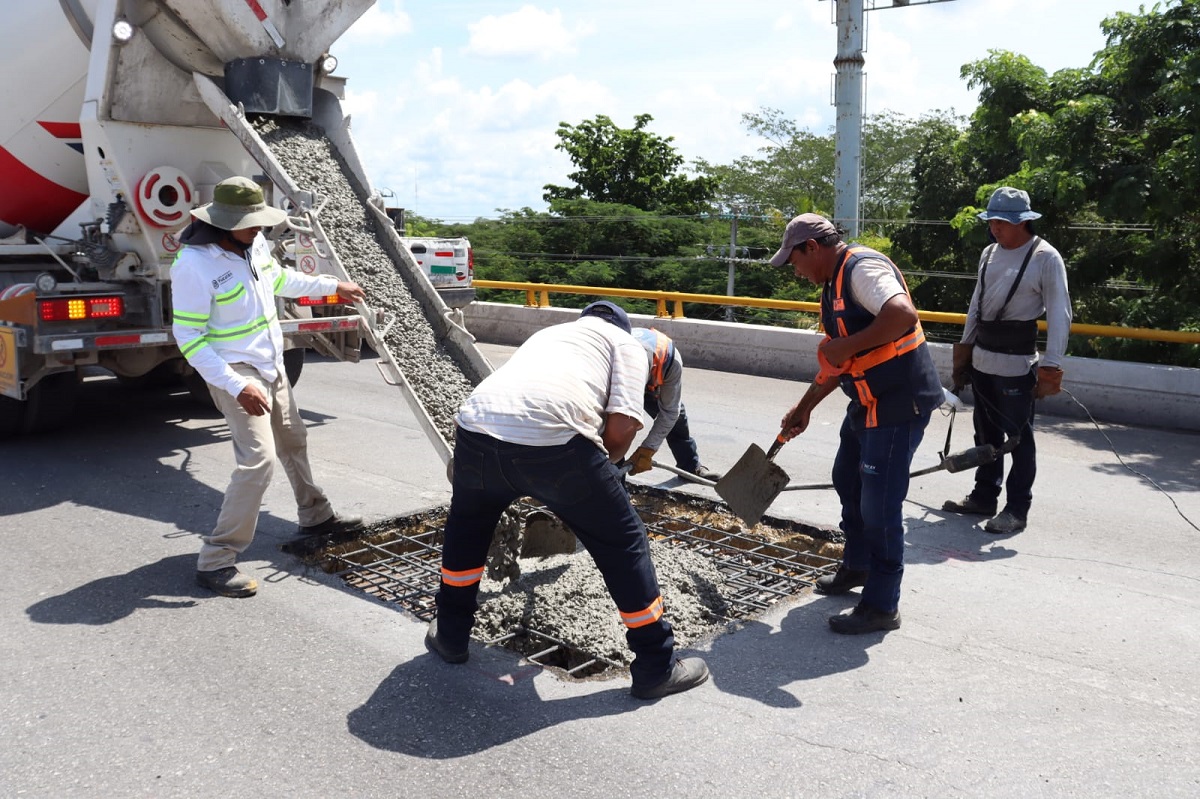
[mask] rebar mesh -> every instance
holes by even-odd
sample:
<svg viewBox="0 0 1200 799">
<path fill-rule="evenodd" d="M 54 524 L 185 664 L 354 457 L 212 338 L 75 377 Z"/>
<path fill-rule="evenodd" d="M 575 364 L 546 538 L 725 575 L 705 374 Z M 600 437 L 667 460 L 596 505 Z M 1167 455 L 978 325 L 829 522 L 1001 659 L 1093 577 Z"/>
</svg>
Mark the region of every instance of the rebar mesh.
<svg viewBox="0 0 1200 799">
<path fill-rule="evenodd" d="M 638 507 L 650 538 L 694 551 L 710 559 L 725 582 L 729 620 L 752 619 L 779 602 L 813 586 L 818 577 L 835 572 L 837 560 L 671 514 L 669 502 L 661 502 L 662 492 L 658 492 L 657 508 Z M 358 540 L 317 552 L 327 570 L 336 574 L 348 586 L 383 601 L 393 603 L 425 622 L 435 617 L 434 598 L 438 590 L 445 509 L 435 509 L 416 516 L 375 525 Z M 585 677 L 620 668 L 619 664 L 538 630 L 518 625 L 505 634 L 482 643 L 503 646 L 518 652 L 531 663 L 559 668 L 566 677 Z M 533 503 L 519 502 L 516 509 L 522 517 L 545 508 Z"/>
</svg>

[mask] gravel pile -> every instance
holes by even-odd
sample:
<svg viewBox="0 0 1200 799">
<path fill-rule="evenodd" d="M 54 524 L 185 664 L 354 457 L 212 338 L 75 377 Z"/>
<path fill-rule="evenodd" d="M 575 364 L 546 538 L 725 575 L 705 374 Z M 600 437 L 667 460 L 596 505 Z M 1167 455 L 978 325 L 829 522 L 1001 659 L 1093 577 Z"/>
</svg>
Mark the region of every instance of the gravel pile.
<svg viewBox="0 0 1200 799">
<path fill-rule="evenodd" d="M 573 554 L 522 560 L 520 578 L 501 584 L 486 577 L 481 585 L 480 605 L 472 635 L 483 640 L 495 639 L 521 625 L 566 642 L 590 654 L 598 655 L 627 666 L 633 657 L 626 644 L 625 631 L 616 608 L 590 556 L 582 551 Z M 650 546 L 665 605 L 665 616 L 672 625 L 677 644 L 686 647 L 718 631 L 726 623 L 729 612 L 729 596 L 722 577 L 710 560 L 697 552 L 655 541 Z"/>
<path fill-rule="evenodd" d="M 383 308 L 394 321 L 384 340 L 424 409 L 448 443 L 454 442 L 454 415 L 475 386 L 450 353 L 437 342 L 433 327 L 409 287 L 410 277 L 402 266 L 394 264 L 379 240 L 383 233 L 366 205 L 367 198 L 357 196 L 347 174 L 346 166 L 320 128 L 309 121 L 275 117 L 258 117 L 252 122 L 276 158 L 300 188 L 329 197 L 318 218 L 341 263 L 352 280 L 364 288 L 371 309 Z"/>
</svg>

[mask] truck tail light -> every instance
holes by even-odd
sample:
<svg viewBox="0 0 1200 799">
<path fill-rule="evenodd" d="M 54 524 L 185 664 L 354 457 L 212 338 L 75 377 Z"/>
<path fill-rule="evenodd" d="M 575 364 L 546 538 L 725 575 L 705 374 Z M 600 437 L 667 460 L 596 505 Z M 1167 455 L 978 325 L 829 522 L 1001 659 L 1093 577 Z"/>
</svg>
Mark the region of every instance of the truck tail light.
<svg viewBox="0 0 1200 799">
<path fill-rule="evenodd" d="M 349 301 L 344 299 L 338 294 L 319 297 L 300 297 L 297 301 L 299 305 L 308 307 L 313 306 L 335 305 L 342 304 L 350 304 Z"/>
<path fill-rule="evenodd" d="M 468 275 L 473 282 L 474 265 L 473 248 L 468 248 Z"/>
<path fill-rule="evenodd" d="M 39 319 L 45 322 L 71 321 L 120 318 L 124 313 L 124 304 L 122 295 L 113 296 L 43 299 L 38 301 Z"/>
</svg>

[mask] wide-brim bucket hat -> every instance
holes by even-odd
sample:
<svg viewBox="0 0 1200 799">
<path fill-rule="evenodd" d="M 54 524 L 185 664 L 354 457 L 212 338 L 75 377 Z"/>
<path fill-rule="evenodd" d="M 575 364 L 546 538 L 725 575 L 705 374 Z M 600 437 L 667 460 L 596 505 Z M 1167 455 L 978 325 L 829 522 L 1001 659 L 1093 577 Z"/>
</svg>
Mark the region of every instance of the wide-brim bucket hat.
<svg viewBox="0 0 1200 799">
<path fill-rule="evenodd" d="M 223 230 L 232 231 L 256 227 L 275 227 L 287 218 L 286 212 L 266 204 L 262 188 L 250 178 L 236 176 L 219 182 L 214 188 L 213 201 L 191 211 L 193 217 Z"/>
<path fill-rule="evenodd" d="M 990 221 L 994 219 L 1016 224 L 1041 218 L 1042 214 L 1032 211 L 1029 194 L 1022 190 L 1011 187 L 1000 187 L 994 191 L 989 200 L 987 210 L 978 214 L 978 218 L 984 221 Z"/>
</svg>

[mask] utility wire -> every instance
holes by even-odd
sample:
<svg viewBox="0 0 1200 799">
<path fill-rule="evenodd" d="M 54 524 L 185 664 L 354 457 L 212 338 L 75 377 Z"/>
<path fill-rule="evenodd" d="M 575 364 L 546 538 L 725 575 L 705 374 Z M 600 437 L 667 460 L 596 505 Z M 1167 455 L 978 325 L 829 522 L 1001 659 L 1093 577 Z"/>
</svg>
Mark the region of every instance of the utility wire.
<svg viewBox="0 0 1200 799">
<path fill-rule="evenodd" d="M 1073 402 L 1081 408 L 1092 423 L 1105 439 L 1120 465 L 1135 475 L 1145 480 L 1165 495 L 1174 507 L 1178 515 L 1195 530 L 1200 532 L 1200 528 L 1180 509 L 1172 494 L 1165 489 L 1151 477 L 1127 464 L 1122 458 L 1111 439 L 1086 407 L 1067 389 L 1062 389 L 1063 393 L 1067 394 Z"/>
</svg>

